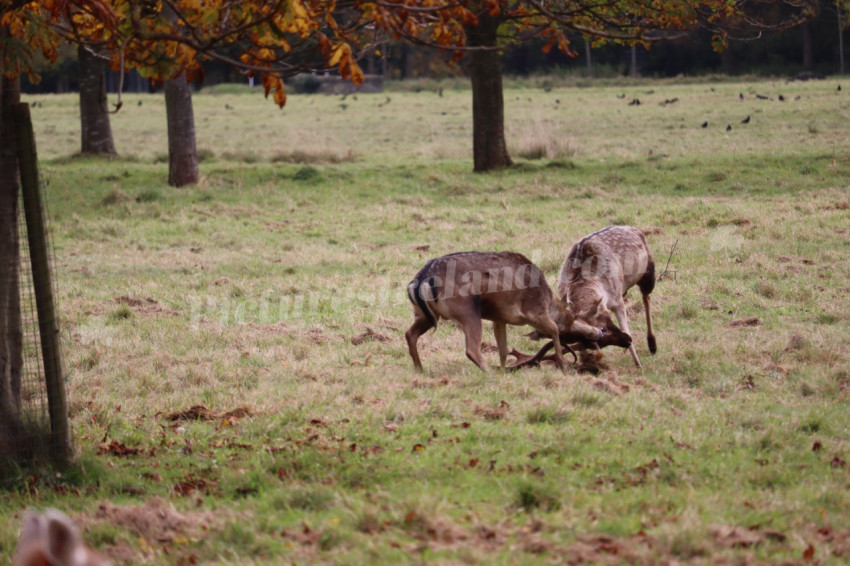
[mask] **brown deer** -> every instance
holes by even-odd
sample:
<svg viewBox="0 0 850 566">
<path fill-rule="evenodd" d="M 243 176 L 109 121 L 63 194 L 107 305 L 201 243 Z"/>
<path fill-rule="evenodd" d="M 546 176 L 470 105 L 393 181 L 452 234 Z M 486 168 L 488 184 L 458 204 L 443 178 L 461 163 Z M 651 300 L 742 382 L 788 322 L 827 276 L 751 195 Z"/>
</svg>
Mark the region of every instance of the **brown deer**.
<svg viewBox="0 0 850 566">
<path fill-rule="evenodd" d="M 66 515 L 54 510 L 48 510 L 41 514 L 31 511 L 27 512 L 23 520 L 21 532 L 14 558 L 14 566 L 110 566 L 111 564 L 107 559 L 90 549 L 82 542 L 78 529 Z"/>
<path fill-rule="evenodd" d="M 415 369 L 422 369 L 417 347 L 418 338 L 430 329 L 436 327 L 440 318 L 454 320 L 464 331 L 467 357 L 485 372 L 490 370 L 481 353 L 482 319 L 491 320 L 500 357 L 500 365 L 504 370 L 507 354 L 506 325 L 530 325 L 542 335 L 552 339 L 556 348 L 555 361 L 564 372 L 566 367 L 560 344 L 578 341 L 594 342 L 603 338 L 604 332 L 577 319 L 554 294 L 539 269 L 521 254 L 509 252 L 490 253 L 478 252 L 464 252 L 444 256 L 428 261 L 408 286 L 408 296 L 413 305 L 415 319 L 405 336 Z"/>
<path fill-rule="evenodd" d="M 632 342 L 624 295 L 632 286 L 637 285 L 641 293 L 646 315 L 648 348 L 653 355 L 657 349 L 652 327 L 649 296 L 655 285 L 655 266 L 643 232 L 636 228 L 628 226 L 608 226 L 581 239 L 571 248 L 561 268 L 557 287 L 559 296 L 582 318 L 591 324 L 608 330 L 609 343 L 603 345 L 617 345 L 628 349 L 637 368 L 642 367 Z M 614 312 L 619 324 L 619 331 L 614 325 L 609 312 Z"/>
</svg>

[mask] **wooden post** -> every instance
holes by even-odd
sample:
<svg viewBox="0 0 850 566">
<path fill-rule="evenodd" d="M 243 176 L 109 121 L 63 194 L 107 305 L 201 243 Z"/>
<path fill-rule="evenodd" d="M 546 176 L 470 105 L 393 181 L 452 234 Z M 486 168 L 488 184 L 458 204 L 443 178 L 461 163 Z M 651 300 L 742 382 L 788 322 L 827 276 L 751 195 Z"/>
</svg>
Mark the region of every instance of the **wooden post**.
<svg viewBox="0 0 850 566">
<path fill-rule="evenodd" d="M 67 402 L 62 369 L 59 335 L 55 314 L 53 291 L 50 274 L 47 239 L 40 190 L 36 149 L 29 108 L 25 102 L 18 105 L 15 111 L 20 175 L 32 273 L 36 302 L 48 400 L 48 409 L 51 428 L 50 450 L 52 458 L 59 462 L 67 461 L 71 455 Z"/>
</svg>

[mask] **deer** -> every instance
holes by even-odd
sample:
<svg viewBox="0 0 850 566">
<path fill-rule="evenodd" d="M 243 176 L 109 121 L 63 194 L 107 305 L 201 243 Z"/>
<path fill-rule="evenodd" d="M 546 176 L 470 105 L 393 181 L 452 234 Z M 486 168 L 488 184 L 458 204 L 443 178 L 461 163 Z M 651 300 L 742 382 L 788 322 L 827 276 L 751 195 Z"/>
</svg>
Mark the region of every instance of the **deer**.
<svg viewBox="0 0 850 566">
<path fill-rule="evenodd" d="M 28 511 L 23 520 L 20 536 L 14 557 L 14 566 L 111 566 L 111 562 L 84 544 L 77 528 L 69 517 L 56 510 L 48 510 L 43 513 Z"/>
<path fill-rule="evenodd" d="M 643 232 L 636 227 L 615 225 L 607 227 L 581 238 L 570 250 L 561 268 L 557 285 L 558 294 L 576 313 L 590 324 L 607 329 L 610 343 L 628 349 L 637 368 L 643 368 L 633 345 L 624 296 L 632 286 L 637 285 L 641 293 L 646 317 L 648 348 L 653 355 L 658 350 L 652 328 L 649 297 L 655 286 L 655 264 Z M 610 315 L 612 311 L 616 317 L 620 328 L 615 327 Z"/>
<path fill-rule="evenodd" d="M 530 325 L 543 336 L 551 338 L 555 348 L 555 362 L 562 371 L 567 371 L 561 344 L 570 342 L 593 343 L 602 339 L 605 333 L 602 329 L 593 327 L 575 316 L 552 291 L 539 268 L 522 254 L 511 252 L 460 252 L 432 259 L 418 272 L 407 288 L 408 297 L 413 305 L 414 322 L 406 332 L 405 337 L 415 370 L 423 371 L 416 342 L 426 331 L 436 327 L 441 318 L 456 322 L 464 332 L 467 357 L 483 371 L 489 371 L 489 366 L 481 354 L 482 320 L 491 320 L 499 353 L 500 365 L 504 371 L 508 354 L 506 331 L 506 325 Z"/>
</svg>

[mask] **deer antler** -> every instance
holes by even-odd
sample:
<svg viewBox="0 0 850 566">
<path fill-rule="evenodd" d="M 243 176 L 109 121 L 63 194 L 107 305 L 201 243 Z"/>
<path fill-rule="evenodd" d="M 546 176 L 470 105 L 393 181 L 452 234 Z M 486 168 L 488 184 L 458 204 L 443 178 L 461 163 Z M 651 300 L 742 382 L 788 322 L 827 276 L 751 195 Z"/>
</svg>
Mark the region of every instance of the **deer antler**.
<svg viewBox="0 0 850 566">
<path fill-rule="evenodd" d="M 517 362 L 510 366 L 504 368 L 509 371 L 514 371 L 526 367 L 534 367 L 539 365 L 543 360 L 551 361 L 555 361 L 555 355 L 544 355 L 554 346 L 554 342 L 550 340 L 533 356 L 528 355 L 520 352 L 513 348 L 509 353 L 517 358 Z M 570 345 L 561 344 L 564 349 L 573 355 L 573 364 L 577 363 L 577 355 Z"/>
</svg>

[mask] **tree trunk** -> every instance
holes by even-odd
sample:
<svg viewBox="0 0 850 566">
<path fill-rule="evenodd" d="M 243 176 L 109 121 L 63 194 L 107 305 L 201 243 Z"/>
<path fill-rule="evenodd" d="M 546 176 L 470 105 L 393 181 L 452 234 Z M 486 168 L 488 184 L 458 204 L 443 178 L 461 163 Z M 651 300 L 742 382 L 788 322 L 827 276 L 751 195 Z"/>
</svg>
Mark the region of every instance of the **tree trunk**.
<svg viewBox="0 0 850 566">
<path fill-rule="evenodd" d="M 20 84 L 18 79 L 12 80 L 2 77 L 0 81 L 0 455 L 18 460 L 25 449 L 25 440 L 20 415 L 20 405 L 22 358 L 22 328 L 19 283 L 20 260 L 18 211 L 19 195 L 19 179 L 14 114 L 15 105 L 20 102 Z"/>
<path fill-rule="evenodd" d="M 164 83 L 165 101 L 166 105 L 169 154 L 169 184 L 176 187 L 180 187 L 197 183 L 199 179 L 198 159 L 196 147 L 196 137 L 192 101 L 191 86 L 183 75 L 166 81 Z"/>
<path fill-rule="evenodd" d="M 630 54 L 630 64 L 629 77 L 638 77 L 639 75 L 637 57 L 637 45 L 631 45 Z"/>
<path fill-rule="evenodd" d="M 584 38 L 586 62 L 587 74 L 588 78 L 593 76 L 592 60 L 591 51 L 591 45 L 589 40 Z"/>
<path fill-rule="evenodd" d="M 841 3 L 837 0 L 835 2 L 835 9 L 838 16 L 838 72 L 840 75 L 844 75 L 844 24 L 841 20 Z"/>
<path fill-rule="evenodd" d="M 88 47 L 78 46 L 78 57 L 80 68 L 80 102 L 81 124 L 81 152 L 85 154 L 116 154 L 112 133 L 107 105 L 105 73 L 106 69 L 106 61 L 95 54 Z"/>
<path fill-rule="evenodd" d="M 811 28 L 811 25 L 807 20 L 800 25 L 802 36 L 802 47 L 803 59 L 802 64 L 804 70 L 810 71 L 813 66 L 813 48 Z"/>
<path fill-rule="evenodd" d="M 504 107 L 500 53 L 496 50 L 473 50 L 470 55 L 470 68 L 473 102 L 473 146 L 474 172 L 481 172 L 500 169 L 511 166 L 512 162 L 507 151 L 504 132 Z M 467 29 L 467 45 L 471 47 L 488 46 L 496 46 L 499 20 L 485 12 L 479 16 L 478 27 Z"/>
</svg>

